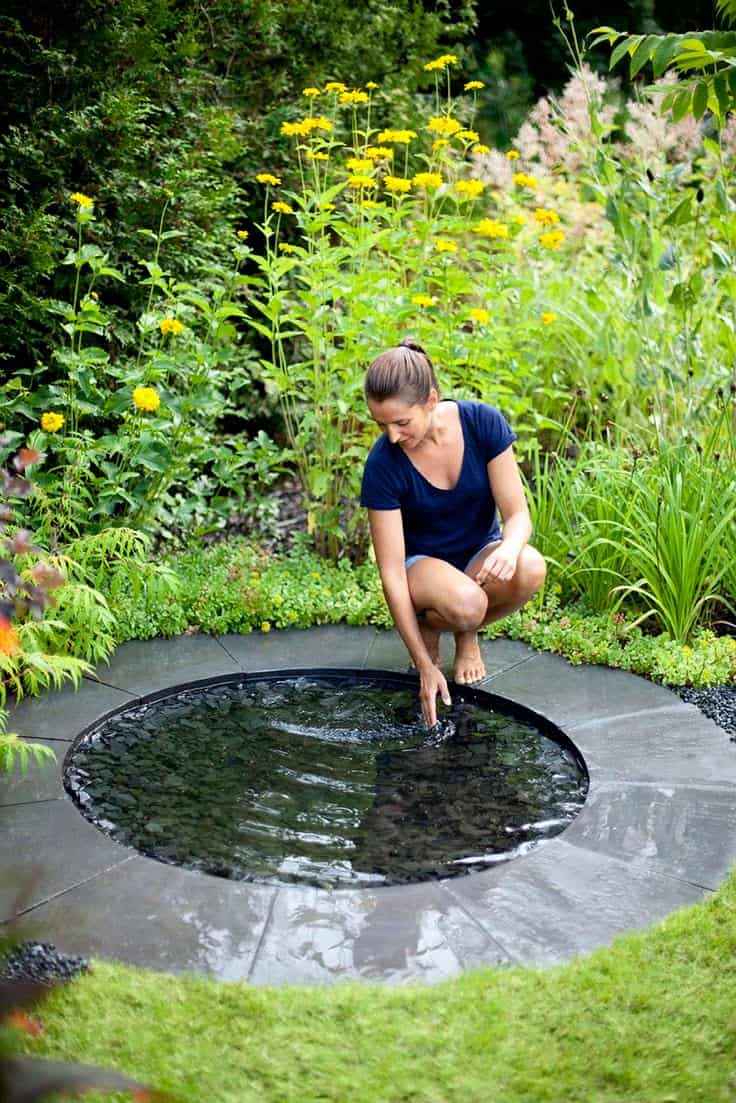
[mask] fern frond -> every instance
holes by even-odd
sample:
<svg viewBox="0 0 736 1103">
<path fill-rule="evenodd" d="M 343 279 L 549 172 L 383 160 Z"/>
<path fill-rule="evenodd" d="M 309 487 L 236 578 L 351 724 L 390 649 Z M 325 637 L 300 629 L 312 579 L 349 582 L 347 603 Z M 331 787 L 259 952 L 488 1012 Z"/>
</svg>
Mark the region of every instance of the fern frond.
<svg viewBox="0 0 736 1103">
<path fill-rule="evenodd" d="M 21 776 L 25 776 L 30 758 L 40 765 L 56 760 L 55 752 L 45 745 L 33 743 L 23 740 L 15 733 L 1 732 L 0 737 L 0 774 L 4 773 L 11 774 L 18 763 L 20 767 Z"/>
</svg>

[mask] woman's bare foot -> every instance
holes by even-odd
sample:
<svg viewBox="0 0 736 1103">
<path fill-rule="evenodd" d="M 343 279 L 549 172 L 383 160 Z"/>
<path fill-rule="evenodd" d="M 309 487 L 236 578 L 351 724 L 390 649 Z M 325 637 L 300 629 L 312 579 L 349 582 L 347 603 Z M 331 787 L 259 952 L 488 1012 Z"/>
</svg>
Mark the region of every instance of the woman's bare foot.
<svg viewBox="0 0 736 1103">
<path fill-rule="evenodd" d="M 456 651 L 453 676 L 456 684 L 471 684 L 482 680 L 486 674 L 486 668 L 481 656 L 477 631 L 455 632 Z"/>
</svg>

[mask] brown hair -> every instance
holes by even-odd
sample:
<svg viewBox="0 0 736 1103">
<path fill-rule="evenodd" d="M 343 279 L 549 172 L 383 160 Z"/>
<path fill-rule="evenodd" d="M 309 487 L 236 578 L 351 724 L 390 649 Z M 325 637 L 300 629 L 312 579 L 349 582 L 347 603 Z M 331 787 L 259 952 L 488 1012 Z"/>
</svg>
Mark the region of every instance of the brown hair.
<svg viewBox="0 0 736 1103">
<path fill-rule="evenodd" d="M 423 348 L 411 338 L 404 338 L 399 344 L 378 356 L 370 365 L 366 374 L 364 387 L 366 400 L 383 401 L 389 398 L 399 398 L 410 404 L 425 404 L 433 387 L 439 392 L 439 386 L 431 360 Z"/>
</svg>

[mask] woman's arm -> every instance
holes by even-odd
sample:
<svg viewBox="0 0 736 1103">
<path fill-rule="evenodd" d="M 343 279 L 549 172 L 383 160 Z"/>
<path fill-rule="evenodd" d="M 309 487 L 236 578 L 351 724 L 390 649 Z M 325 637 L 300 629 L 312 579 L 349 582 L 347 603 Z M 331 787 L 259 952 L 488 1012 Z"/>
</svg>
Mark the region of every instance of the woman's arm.
<svg viewBox="0 0 736 1103">
<path fill-rule="evenodd" d="M 532 526 L 523 485 L 512 447 L 510 446 L 487 464 L 490 488 L 503 522 L 503 537 L 501 542 L 489 555 L 475 579 L 482 586 L 488 577 L 507 582 L 513 577 L 521 551 L 531 536 Z"/>
<path fill-rule="evenodd" d="M 411 599 L 405 567 L 405 544 L 400 510 L 368 510 L 371 535 L 383 589 L 395 626 L 418 671 L 425 667 L 433 665 L 419 631 L 416 615 Z"/>
<path fill-rule="evenodd" d="M 396 628 L 412 659 L 420 678 L 420 694 L 424 721 L 431 727 L 436 721 L 436 697 L 439 692 L 445 704 L 450 705 L 451 701 L 444 676 L 431 659 L 419 631 L 416 614 L 410 595 L 405 565 L 405 544 L 400 510 L 368 510 L 371 535 L 384 593 Z"/>
</svg>

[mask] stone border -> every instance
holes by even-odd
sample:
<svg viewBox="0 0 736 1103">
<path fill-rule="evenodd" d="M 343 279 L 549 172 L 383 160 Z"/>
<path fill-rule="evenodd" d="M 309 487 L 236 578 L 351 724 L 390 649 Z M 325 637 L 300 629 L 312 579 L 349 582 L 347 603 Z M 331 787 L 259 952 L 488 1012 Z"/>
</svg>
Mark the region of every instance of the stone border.
<svg viewBox="0 0 736 1103">
<path fill-rule="evenodd" d="M 193 636 L 124 644 L 95 680 L 86 678 L 78 692 L 68 689 L 18 704 L 12 711 L 9 729 L 57 750 L 56 768 L 31 768 L 26 778 L 0 779 L 0 923 L 14 919 L 19 937 L 53 942 L 65 953 L 91 955 L 172 972 L 191 972 L 256 983 L 324 983 L 358 979 L 388 983 L 443 980 L 480 965 L 555 965 L 608 944 L 619 934 L 648 926 L 715 891 L 736 860 L 736 746 L 718 726 L 669 691 L 640 678 L 603 667 L 580 667 L 506 639 L 482 643 L 488 675 L 480 687 L 543 715 L 569 735 L 584 756 L 591 784 L 584 810 L 566 830 L 523 857 L 465 877 L 408 886 L 336 890 L 232 882 L 157 862 L 109 840 L 83 818 L 62 788 L 62 760 L 80 732 L 110 712 L 173 685 L 222 674 L 311 667 L 406 670 L 406 652 L 396 634 L 368 628 L 327 627 L 226 637 Z"/>
</svg>

